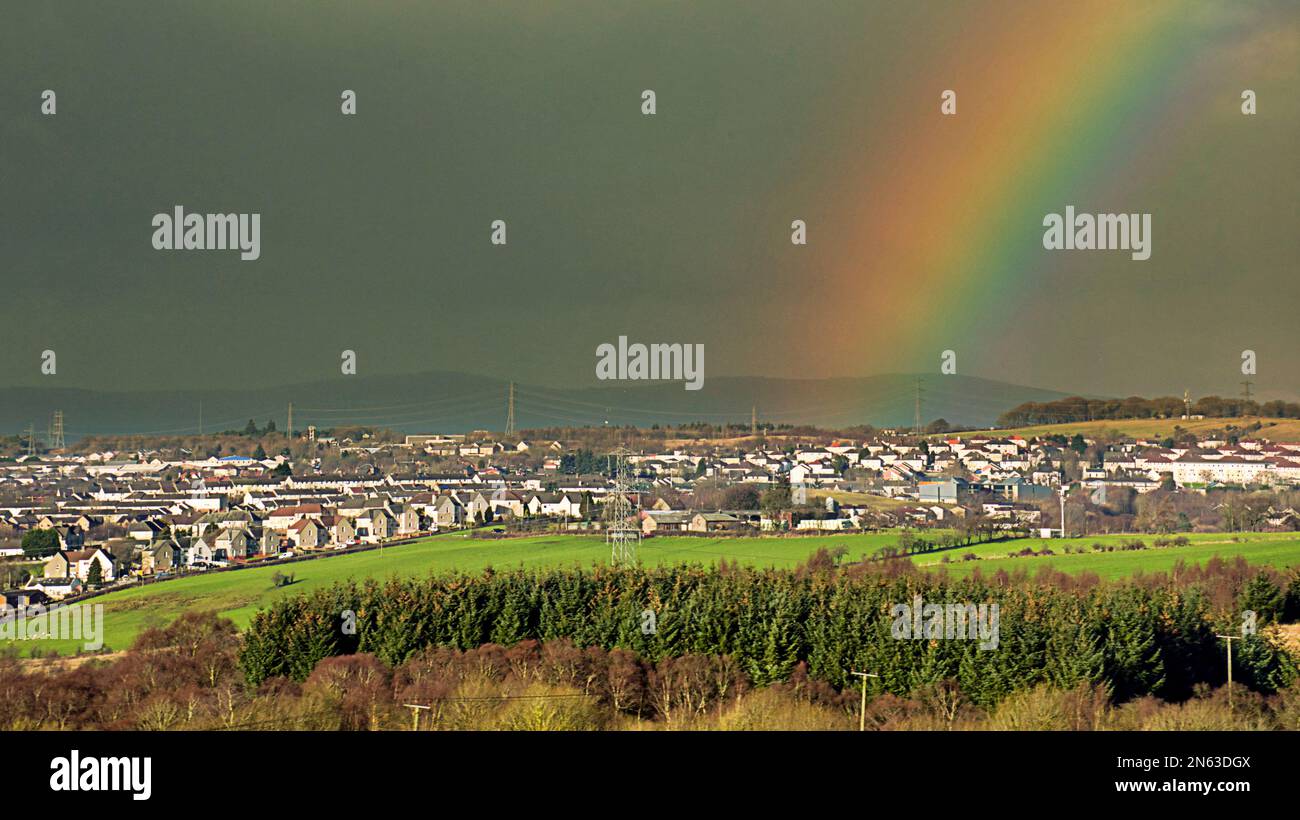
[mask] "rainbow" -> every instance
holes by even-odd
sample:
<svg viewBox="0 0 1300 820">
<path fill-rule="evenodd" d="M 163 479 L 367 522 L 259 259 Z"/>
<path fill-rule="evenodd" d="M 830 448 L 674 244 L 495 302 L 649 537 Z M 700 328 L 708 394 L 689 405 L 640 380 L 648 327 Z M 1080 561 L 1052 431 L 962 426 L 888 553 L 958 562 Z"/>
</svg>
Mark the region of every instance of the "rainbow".
<svg viewBox="0 0 1300 820">
<path fill-rule="evenodd" d="M 888 344 L 894 361 L 916 361 L 937 369 L 939 348 L 931 349 L 933 334 L 917 334 L 917 327 L 943 322 L 953 341 L 971 339 L 981 327 L 1008 318 L 1008 305 L 1017 305 L 1019 285 L 1035 274 L 1033 256 L 1041 251 L 1042 215 L 1070 204 L 1092 207 L 1098 184 L 1108 184 L 1107 197 L 1127 185 L 1134 162 L 1162 161 L 1152 147 L 1169 128 L 1171 109 L 1195 104 L 1186 92 L 1195 88 L 1194 25 L 1185 3 L 1104 1 L 1080 3 L 1033 3 L 1016 15 L 992 15 L 971 6 L 972 21 L 942 46 L 949 49 L 938 65 L 904 74 L 908 78 L 876 119 L 889 125 L 843 180 L 838 196 L 856 236 L 833 261 L 825 278 L 865 312 L 862 322 L 845 322 L 830 331 L 846 359 L 835 364 L 850 372 L 862 370 L 861 351 Z M 956 117 L 939 115 L 940 93 L 948 87 L 958 92 Z M 1133 210 L 1138 192 L 1129 191 L 1115 207 Z"/>
</svg>

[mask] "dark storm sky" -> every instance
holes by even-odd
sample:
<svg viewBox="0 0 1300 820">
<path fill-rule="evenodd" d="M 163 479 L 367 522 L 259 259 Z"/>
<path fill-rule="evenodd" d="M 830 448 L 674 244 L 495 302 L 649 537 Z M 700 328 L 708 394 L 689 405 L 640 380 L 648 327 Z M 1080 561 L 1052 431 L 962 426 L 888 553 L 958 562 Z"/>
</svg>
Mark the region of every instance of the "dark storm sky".
<svg viewBox="0 0 1300 820">
<path fill-rule="evenodd" d="M 341 349 L 355 349 L 364 374 L 456 370 L 551 385 L 591 384 L 596 345 L 617 338 L 704 343 L 709 375 L 846 376 L 930 368 L 932 357 L 846 349 L 839 328 L 874 319 L 860 287 L 838 301 L 816 277 L 854 227 L 836 222 L 832 198 L 846 145 L 874 129 L 872 95 L 893 95 L 973 22 L 952 4 L 777 3 L 449 2 L 260 2 L 212 3 L 10 3 L 0 17 L 0 260 L 5 309 L 0 329 L 0 385 L 48 385 L 39 372 L 41 350 L 57 351 L 60 386 L 128 389 L 279 384 L 335 377 Z M 1028 314 L 972 341 L 998 356 L 964 355 L 971 375 L 1089 393 L 1236 390 L 1235 349 L 1260 348 L 1263 392 L 1294 397 L 1300 380 L 1296 326 L 1298 245 L 1276 239 L 1296 224 L 1296 140 L 1277 135 L 1244 172 L 1268 171 L 1285 183 L 1260 193 L 1245 187 L 1224 193 L 1264 221 L 1270 248 L 1240 240 L 1240 269 L 1181 288 L 1134 282 L 1122 323 L 1107 324 L 1114 292 L 1084 288 L 1070 295 L 1070 321 Z M 262 258 L 242 263 L 235 252 L 160 252 L 151 248 L 151 217 L 179 205 L 196 212 L 260 212 Z M 1260 24 L 1282 26 L 1268 73 L 1273 129 L 1297 127 L 1295 13 L 1277 12 Z M 790 213 L 820 218 L 806 269 L 775 259 L 770 249 L 788 243 Z M 1212 162 L 1225 133 L 1210 124 L 1182 145 L 1191 165 Z M 1244 339 L 1218 333 L 1221 349 L 1197 352 L 1206 317 L 1249 327 Z M 1118 352 L 1155 346 L 1168 354 L 1167 366 L 1135 372 Z M 936 317 L 917 317 L 915 349 L 944 346 Z M 1159 188 L 1172 213 L 1204 206 L 1167 181 Z M 1108 356 L 1080 355 L 1085 333 L 1104 328 Z M 659 114 L 643 118 L 638 106 L 645 87 L 658 92 Z M 487 241 L 494 218 L 509 223 L 506 248 Z M 358 92 L 358 116 L 340 115 L 341 90 Z M 1025 297 L 1028 305 L 1059 305 L 1050 285 Z M 40 115 L 40 91 L 57 91 L 58 115 Z M 1017 16 L 1018 4 L 998 3 L 979 14 Z M 1042 344 L 1064 326 L 1078 344 Z"/>
</svg>

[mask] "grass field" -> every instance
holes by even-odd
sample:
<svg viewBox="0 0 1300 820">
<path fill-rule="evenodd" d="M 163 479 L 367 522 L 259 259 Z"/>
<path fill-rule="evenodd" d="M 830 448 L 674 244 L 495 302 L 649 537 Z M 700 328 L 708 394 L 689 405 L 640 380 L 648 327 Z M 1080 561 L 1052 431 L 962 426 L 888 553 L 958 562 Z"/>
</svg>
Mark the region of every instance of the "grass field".
<svg viewBox="0 0 1300 820">
<path fill-rule="evenodd" d="M 941 435 L 934 438 L 997 436 L 1018 435 L 1027 438 L 1038 436 L 1057 435 L 1073 436 L 1077 433 L 1089 437 L 1094 437 L 1111 435 L 1130 438 L 1164 438 L 1172 435 L 1175 427 L 1200 435 L 1205 435 L 1231 427 L 1241 428 L 1259 422 L 1264 426 L 1252 435 L 1276 441 L 1300 442 L 1300 420 L 1260 417 L 1239 418 L 1173 419 L 1141 419 L 1109 420 L 1056 424 L 986 431 L 972 431 Z"/>
<path fill-rule="evenodd" d="M 1022 568 L 1032 573 L 1045 566 L 1072 574 L 1090 572 L 1106 579 L 1128 577 L 1139 571 L 1148 573 L 1169 571 L 1179 560 L 1190 564 L 1203 564 L 1212 557 L 1229 558 L 1240 554 L 1253 564 L 1279 567 L 1300 566 L 1300 533 L 1244 533 L 1240 534 L 1194 534 L 1187 536 L 1192 543 L 1184 547 L 1155 548 L 1152 543 L 1157 536 L 1144 535 L 1100 536 L 1062 540 L 1020 539 L 913 556 L 914 563 L 926 570 L 945 570 L 952 576 L 964 576 L 979 568 L 986 576 L 1001 570 L 1011 571 Z M 1148 545 L 1146 550 L 1097 552 L 1091 550 L 1093 543 L 1117 545 L 1137 537 Z M 1017 552 L 1027 547 L 1039 551 L 1046 547 L 1058 554 L 1042 557 L 1007 557 L 1009 552 Z M 1066 545 L 1088 549 L 1084 554 L 1062 554 Z M 960 556 L 971 551 L 980 556 L 980 561 L 962 561 Z M 949 556 L 949 564 L 941 563 L 944 555 Z"/>
<path fill-rule="evenodd" d="M 424 575 L 432 571 L 478 571 L 490 565 L 497 568 L 571 566 L 587 566 L 608 561 L 609 550 L 600 536 L 560 535 L 498 540 L 475 539 L 452 532 L 412 544 L 297 563 L 199 575 L 110 593 L 92 600 L 105 605 L 105 646 L 124 650 L 145 627 L 167 623 L 186 610 L 215 610 L 244 628 L 257 609 L 285 595 L 294 595 L 352 578 Z M 896 543 L 897 536 L 888 532 L 812 538 L 705 539 L 689 537 L 658 537 L 646 540 L 640 548 L 644 564 L 713 563 L 723 557 L 752 565 L 786 567 L 796 565 L 823 544 L 844 544 L 854 557 Z M 71 640 L 20 644 L 21 649 L 73 653 L 79 643 Z M 273 589 L 270 577 L 277 572 L 295 575 L 295 584 Z"/>
<path fill-rule="evenodd" d="M 141 630 L 151 625 L 164 625 L 186 610 L 215 610 L 244 628 L 258 609 L 283 596 L 307 592 L 352 578 L 425 575 L 432 571 L 498 569 L 521 567 L 587 566 L 608 561 L 608 549 L 599 536 L 555 535 L 493 541 L 473 539 L 460 534 L 445 534 L 406 545 L 291 564 L 200 575 L 115 592 L 92 600 L 105 605 L 105 646 L 118 650 L 127 648 Z M 912 560 L 921 567 L 963 576 L 978 567 L 984 572 L 1050 566 L 1069 573 L 1092 572 L 1108 578 L 1169 569 L 1179 559 L 1196 564 L 1214 556 L 1243 555 L 1255 563 L 1279 566 L 1300 565 L 1300 534 L 1242 534 L 1237 542 L 1227 535 L 1192 535 L 1188 547 L 1033 558 L 1006 558 L 1007 552 L 1046 545 L 1059 552 L 1067 543 L 1088 548 L 1095 542 L 1117 543 L 1133 536 L 1107 536 L 1048 541 L 1025 539 L 914 555 Z M 723 558 L 749 565 L 793 567 L 819 548 L 846 547 L 848 560 L 856 560 L 898 540 L 896 531 L 787 538 L 775 537 L 723 538 L 657 537 L 642 542 L 641 557 L 644 564 L 714 563 Z M 20 650 L 73 654 L 78 647 L 78 641 L 20 642 Z M 295 575 L 293 585 L 274 589 L 270 578 L 276 572 Z M 960 556 L 973 551 L 983 560 L 962 562 Z M 941 564 L 941 556 L 948 555 L 952 563 Z M 1149 545 L 1154 537 L 1143 536 Z"/>
</svg>

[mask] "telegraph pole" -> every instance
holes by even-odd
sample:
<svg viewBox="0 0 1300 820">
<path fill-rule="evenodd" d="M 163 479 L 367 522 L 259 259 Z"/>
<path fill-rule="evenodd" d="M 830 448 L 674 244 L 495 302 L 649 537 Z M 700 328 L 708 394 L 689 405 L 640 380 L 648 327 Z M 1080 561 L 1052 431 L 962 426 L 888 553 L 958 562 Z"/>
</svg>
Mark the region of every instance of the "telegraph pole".
<svg viewBox="0 0 1300 820">
<path fill-rule="evenodd" d="M 1060 503 L 1060 530 L 1062 539 L 1066 538 L 1065 527 L 1066 523 L 1065 514 L 1065 508 L 1066 498 L 1068 491 L 1068 486 L 1064 483 L 1058 488 L 1058 492 Z"/>
<path fill-rule="evenodd" d="M 420 710 L 429 710 L 432 708 L 426 705 L 408 704 L 404 704 L 404 707 L 412 709 L 413 720 L 412 731 L 418 731 L 419 723 Z"/>
<path fill-rule="evenodd" d="M 879 674 L 865 673 L 866 672 L 851 671 L 851 675 L 862 677 L 862 691 L 860 715 L 860 731 L 865 731 L 865 713 L 867 694 L 867 678 L 880 678 Z"/>
<path fill-rule="evenodd" d="M 1233 712 L 1232 665 L 1232 640 L 1241 640 L 1241 636 L 1225 635 L 1218 635 L 1216 636 L 1227 641 L 1227 675 L 1228 695 L 1230 711 Z"/>
</svg>

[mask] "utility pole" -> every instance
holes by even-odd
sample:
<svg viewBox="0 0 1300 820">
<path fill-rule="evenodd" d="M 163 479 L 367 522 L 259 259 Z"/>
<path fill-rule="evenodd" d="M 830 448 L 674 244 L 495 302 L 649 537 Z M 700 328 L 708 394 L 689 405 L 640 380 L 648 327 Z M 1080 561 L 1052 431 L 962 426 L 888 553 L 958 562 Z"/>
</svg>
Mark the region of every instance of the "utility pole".
<svg viewBox="0 0 1300 820">
<path fill-rule="evenodd" d="M 288 431 L 288 437 L 291 443 L 293 436 L 293 402 L 288 402 L 288 417 L 287 421 Z"/>
<path fill-rule="evenodd" d="M 1218 635 L 1216 636 L 1227 641 L 1227 675 L 1228 695 L 1230 712 L 1233 711 L 1232 669 L 1232 640 L 1241 640 L 1241 636 L 1225 635 Z"/>
<path fill-rule="evenodd" d="M 851 674 L 862 678 L 862 691 L 860 715 L 860 731 L 865 731 L 865 713 L 867 694 L 867 678 L 877 678 L 881 677 L 877 674 L 854 671 L 851 671 Z"/>
<path fill-rule="evenodd" d="M 515 433 L 515 385 L 513 381 L 509 385 L 507 419 L 505 429 L 505 435 L 509 436 Z"/>
<path fill-rule="evenodd" d="M 1058 489 L 1058 493 L 1060 502 L 1060 531 L 1062 540 L 1066 537 L 1065 526 L 1065 508 L 1066 498 L 1068 491 L 1068 486 L 1063 481 L 1061 485 Z"/>
<path fill-rule="evenodd" d="M 404 704 L 405 707 L 412 709 L 413 721 L 412 731 L 418 731 L 420 710 L 429 710 L 432 708 L 426 705 L 408 704 Z"/>
</svg>

